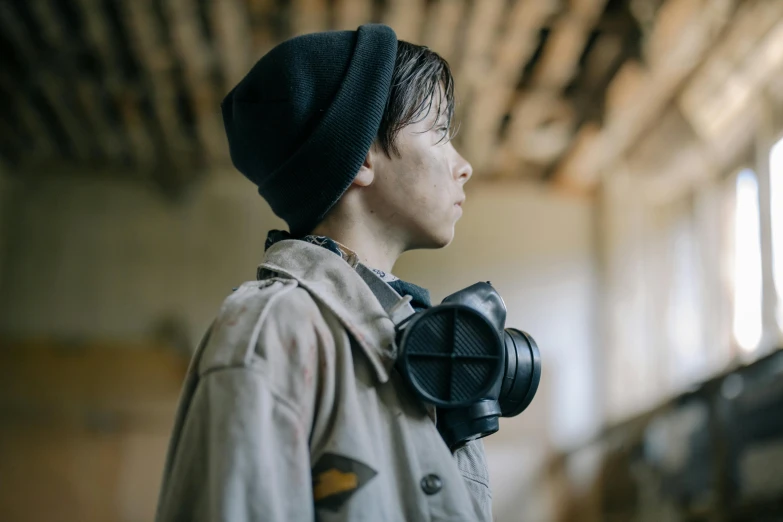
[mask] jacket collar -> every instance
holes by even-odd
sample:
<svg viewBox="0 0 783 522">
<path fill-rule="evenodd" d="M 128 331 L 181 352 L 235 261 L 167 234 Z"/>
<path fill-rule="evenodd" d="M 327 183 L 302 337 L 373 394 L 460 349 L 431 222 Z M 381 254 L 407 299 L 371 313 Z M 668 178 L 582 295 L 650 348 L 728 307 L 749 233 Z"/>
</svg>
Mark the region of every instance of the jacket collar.
<svg viewBox="0 0 783 522">
<path fill-rule="evenodd" d="M 335 315 L 360 346 L 370 361 L 380 382 L 386 382 L 396 358 L 395 334 L 394 323 L 378 299 L 359 273 L 342 258 L 319 246 L 302 241 L 292 240 L 282 240 L 269 247 L 263 263 L 258 267 L 260 277 L 263 270 L 269 270 L 293 278 L 317 300 Z"/>
</svg>

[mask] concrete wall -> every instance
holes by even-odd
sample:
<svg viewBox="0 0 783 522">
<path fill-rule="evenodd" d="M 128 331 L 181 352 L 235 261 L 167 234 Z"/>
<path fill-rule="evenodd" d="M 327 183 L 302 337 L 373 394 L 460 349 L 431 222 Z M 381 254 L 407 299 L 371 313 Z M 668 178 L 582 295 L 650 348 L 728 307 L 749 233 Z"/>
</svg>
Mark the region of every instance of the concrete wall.
<svg viewBox="0 0 783 522">
<path fill-rule="evenodd" d="M 164 201 L 151 189 L 130 181 L 50 177 L 21 191 L 0 281 L 0 338 L 110 339 L 139 341 L 167 335 L 185 348 L 194 346 L 222 301 L 237 283 L 253 278 L 262 254 L 266 230 L 283 225 L 237 173 L 218 173 L 176 203 Z M 522 501 L 530 521 L 545 517 L 542 500 L 524 499 L 530 477 L 541 466 L 549 448 L 572 446 L 591 433 L 600 421 L 596 381 L 597 359 L 594 337 L 595 266 L 593 256 L 593 207 L 589 202 L 560 195 L 530 184 L 469 184 L 468 201 L 453 244 L 446 250 L 406 253 L 395 268 L 396 275 L 430 288 L 435 302 L 450 293 L 480 280 L 490 280 L 503 296 L 509 310 L 508 324 L 532 333 L 541 349 L 545 371 L 536 400 L 523 415 L 502 422 L 500 432 L 486 440 L 498 520 L 516 520 Z"/>
<path fill-rule="evenodd" d="M 7 250 L 8 240 L 12 226 L 12 218 L 14 207 L 13 203 L 18 189 L 19 184 L 18 180 L 10 175 L 4 167 L 0 166 L 0 280 L 1 280 L 5 265 L 5 261 L 7 256 Z"/>
<path fill-rule="evenodd" d="M 146 522 L 153 520 L 165 456 L 187 360 L 163 347 L 146 344 L 133 347 L 113 344 L 110 350 L 102 344 L 67 345 L 0 342 L 0 475 L 4 484 L 0 491 L 0 520 L 22 522 Z"/>
<path fill-rule="evenodd" d="M 196 343 L 221 303 L 237 284 L 255 277 L 255 268 L 262 257 L 265 230 L 283 224 L 275 218 L 248 184 L 217 176 L 175 203 L 164 200 L 151 189 L 135 183 L 92 179 L 47 179 L 45 183 L 25 187 L 8 246 L 9 254 L 0 285 L 3 312 L 0 316 L 0 334 L 9 337 L 104 338 L 130 340 L 147 339 L 166 323 L 179 322 L 192 343 Z"/>
</svg>

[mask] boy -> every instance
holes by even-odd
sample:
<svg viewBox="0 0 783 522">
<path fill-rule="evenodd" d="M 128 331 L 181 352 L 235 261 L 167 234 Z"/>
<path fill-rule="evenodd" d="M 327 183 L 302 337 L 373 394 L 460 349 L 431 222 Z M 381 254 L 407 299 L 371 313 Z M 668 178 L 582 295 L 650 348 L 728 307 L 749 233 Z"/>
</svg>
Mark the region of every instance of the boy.
<svg viewBox="0 0 783 522">
<path fill-rule="evenodd" d="M 463 188 L 473 170 L 450 143 L 454 102 L 453 81 L 447 62 L 426 48 L 398 41 L 393 31 L 385 25 L 364 25 L 356 31 L 316 33 L 287 40 L 265 55 L 223 101 L 222 108 L 233 164 L 253 182 L 274 211 L 288 223 L 291 233 L 271 231 L 257 280 L 243 284 L 226 301 L 194 357 L 184 389 L 166 465 L 157 516 L 158 522 L 183 521 L 474 521 L 491 519 L 491 500 L 482 443 L 475 440 L 451 454 L 435 426 L 435 409 L 418 401 L 395 370 L 394 326 L 400 315 L 429 307 L 429 292 L 389 275 L 398 256 L 410 249 L 443 247 L 451 242 L 464 198 Z"/>
</svg>

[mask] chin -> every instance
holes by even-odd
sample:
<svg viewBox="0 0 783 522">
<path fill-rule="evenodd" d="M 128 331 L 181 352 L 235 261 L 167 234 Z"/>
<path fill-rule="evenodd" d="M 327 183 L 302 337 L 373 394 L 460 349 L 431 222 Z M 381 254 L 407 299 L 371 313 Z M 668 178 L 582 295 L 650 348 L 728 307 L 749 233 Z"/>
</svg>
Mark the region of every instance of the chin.
<svg viewBox="0 0 783 522">
<path fill-rule="evenodd" d="M 442 220 L 440 223 L 419 223 L 415 233 L 411 235 L 412 240 L 406 250 L 427 249 L 440 249 L 449 245 L 453 240 L 455 236 L 455 222 L 453 221 L 444 223 Z"/>
<path fill-rule="evenodd" d="M 443 248 L 447 246 L 453 241 L 455 234 L 453 225 L 447 230 L 437 231 L 439 232 L 430 234 L 427 243 L 429 244 L 424 248 L 433 249 L 439 249 Z"/>
</svg>

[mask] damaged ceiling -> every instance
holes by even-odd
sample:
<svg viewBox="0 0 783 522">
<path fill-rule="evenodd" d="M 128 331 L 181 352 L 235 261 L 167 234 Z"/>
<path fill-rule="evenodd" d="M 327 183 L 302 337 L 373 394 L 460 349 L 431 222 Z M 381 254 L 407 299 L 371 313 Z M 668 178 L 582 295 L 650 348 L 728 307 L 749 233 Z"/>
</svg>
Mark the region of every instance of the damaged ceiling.
<svg viewBox="0 0 783 522">
<path fill-rule="evenodd" d="M 598 181 L 600 173 L 629 151 L 673 106 L 693 139 L 709 139 L 727 125 L 713 114 L 735 99 L 715 87 L 726 83 L 727 59 L 738 64 L 768 35 L 780 33 L 783 2 L 776 0 L 384 0 L 33 0 L 0 3 L 0 87 L 3 116 L 0 126 L 0 160 L 19 171 L 63 167 L 96 172 L 112 171 L 154 182 L 167 192 L 177 193 L 202 176 L 230 164 L 219 109 L 220 100 L 262 54 L 289 36 L 320 30 L 351 29 L 370 21 L 388 23 L 402 39 L 430 46 L 450 61 L 456 78 L 460 131 L 455 144 L 474 165 L 477 179 L 522 178 L 557 182 L 568 186 L 591 187 Z M 734 39 L 723 60 L 712 56 L 732 34 Z"/>
</svg>

